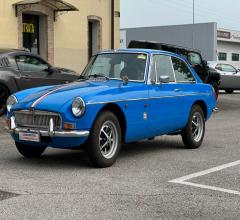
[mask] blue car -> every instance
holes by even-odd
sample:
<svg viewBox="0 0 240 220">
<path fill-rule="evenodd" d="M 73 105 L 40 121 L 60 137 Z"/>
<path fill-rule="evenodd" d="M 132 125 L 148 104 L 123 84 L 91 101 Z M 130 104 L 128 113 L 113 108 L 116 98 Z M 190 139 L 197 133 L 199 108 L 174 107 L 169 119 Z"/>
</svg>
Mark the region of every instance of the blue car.
<svg viewBox="0 0 240 220">
<path fill-rule="evenodd" d="M 166 135 L 181 135 L 184 145 L 188 148 L 199 148 L 203 141 L 205 132 L 205 122 L 209 119 L 216 104 L 213 87 L 203 83 L 185 59 L 178 55 L 164 51 L 134 49 L 101 52 L 93 57 L 77 81 L 73 83 L 56 86 L 50 86 L 35 88 L 19 92 L 9 97 L 7 102 L 8 116 L 7 123 L 18 150 L 24 157 L 40 157 L 47 147 L 66 149 L 83 149 L 87 151 L 94 166 L 99 167 L 108 167 L 114 164 L 120 152 L 121 143 L 129 143 L 145 139 L 152 139 L 157 136 Z"/>
</svg>

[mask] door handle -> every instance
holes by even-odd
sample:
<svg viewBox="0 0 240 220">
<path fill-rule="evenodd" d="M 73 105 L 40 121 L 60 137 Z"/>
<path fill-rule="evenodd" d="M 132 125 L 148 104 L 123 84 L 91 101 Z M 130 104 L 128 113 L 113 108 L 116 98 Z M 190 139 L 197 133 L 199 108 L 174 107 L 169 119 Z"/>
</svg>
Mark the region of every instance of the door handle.
<svg viewBox="0 0 240 220">
<path fill-rule="evenodd" d="M 174 89 L 175 92 L 180 92 L 182 90 L 180 89 Z"/>
</svg>

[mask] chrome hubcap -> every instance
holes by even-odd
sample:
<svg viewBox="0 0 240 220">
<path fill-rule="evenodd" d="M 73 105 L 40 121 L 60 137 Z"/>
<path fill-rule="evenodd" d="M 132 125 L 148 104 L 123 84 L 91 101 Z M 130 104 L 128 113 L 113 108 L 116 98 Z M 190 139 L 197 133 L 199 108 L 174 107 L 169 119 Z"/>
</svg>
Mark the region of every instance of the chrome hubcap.
<svg viewBox="0 0 240 220">
<path fill-rule="evenodd" d="M 203 119 L 200 113 L 198 112 L 196 112 L 193 117 L 192 122 L 192 136 L 195 142 L 199 142 L 202 138 L 203 132 Z"/>
<path fill-rule="evenodd" d="M 105 157 L 106 159 L 110 159 L 115 155 L 118 145 L 118 134 L 117 129 L 114 123 L 110 121 L 108 121 L 104 123 L 100 131 L 99 138 L 99 142 L 100 150 L 104 158 Z"/>
</svg>

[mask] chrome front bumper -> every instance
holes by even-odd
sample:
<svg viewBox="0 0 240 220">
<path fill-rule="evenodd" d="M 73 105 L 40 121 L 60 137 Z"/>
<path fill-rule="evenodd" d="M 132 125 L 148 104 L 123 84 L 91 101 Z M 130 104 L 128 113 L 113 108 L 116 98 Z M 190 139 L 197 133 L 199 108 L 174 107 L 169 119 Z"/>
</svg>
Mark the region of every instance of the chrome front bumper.
<svg viewBox="0 0 240 220">
<path fill-rule="evenodd" d="M 46 137 L 72 137 L 70 138 L 79 137 L 88 137 L 89 135 L 89 131 L 55 131 L 51 132 L 49 131 L 39 130 L 24 128 L 16 128 L 12 130 L 8 130 L 13 134 L 19 134 L 20 132 L 24 132 L 39 133 L 41 136 Z"/>
<path fill-rule="evenodd" d="M 4 125 L 8 124 L 8 126 L 5 126 L 5 130 L 6 130 L 12 134 L 17 134 L 17 135 L 21 132 L 28 132 L 39 133 L 41 136 L 46 137 L 67 137 L 71 138 L 84 137 L 88 137 L 90 132 L 89 131 L 81 130 L 68 130 L 70 131 L 64 130 L 54 130 L 54 125 L 51 123 L 50 122 L 49 130 L 45 130 L 29 128 L 20 128 L 16 127 L 15 120 L 15 118 L 13 117 L 9 118 L 11 119 Z"/>
</svg>

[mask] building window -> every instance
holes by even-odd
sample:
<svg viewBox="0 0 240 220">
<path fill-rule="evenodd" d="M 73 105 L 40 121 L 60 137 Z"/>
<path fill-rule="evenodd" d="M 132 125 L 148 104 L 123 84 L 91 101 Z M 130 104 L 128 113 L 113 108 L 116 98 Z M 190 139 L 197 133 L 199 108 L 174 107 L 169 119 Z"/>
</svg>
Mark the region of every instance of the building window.
<svg viewBox="0 0 240 220">
<path fill-rule="evenodd" d="M 218 55 L 218 59 L 221 61 L 226 61 L 227 59 L 227 53 L 222 53 L 221 51 Z"/>
<path fill-rule="evenodd" d="M 232 54 L 232 61 L 239 61 L 239 54 L 233 53 Z"/>
</svg>

